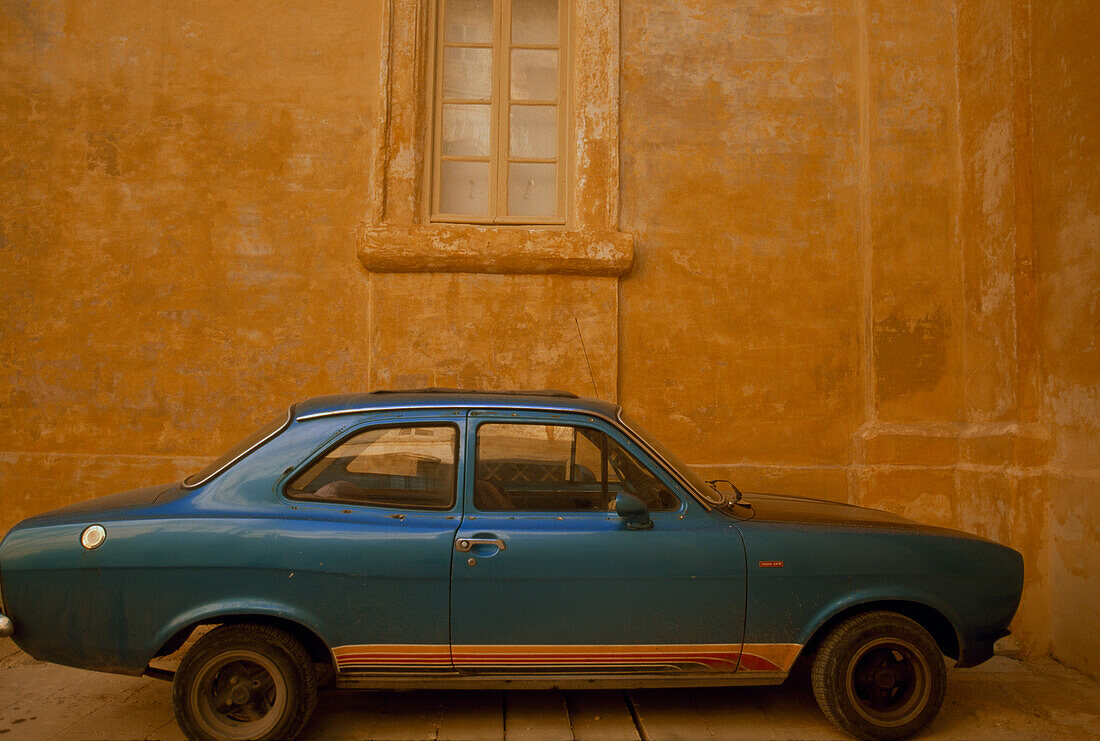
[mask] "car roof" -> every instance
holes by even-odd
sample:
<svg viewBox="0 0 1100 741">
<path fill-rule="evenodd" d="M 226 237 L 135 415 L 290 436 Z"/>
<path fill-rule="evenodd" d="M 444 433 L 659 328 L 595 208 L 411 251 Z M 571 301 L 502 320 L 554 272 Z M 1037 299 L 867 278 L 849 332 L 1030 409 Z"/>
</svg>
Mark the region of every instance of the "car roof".
<svg viewBox="0 0 1100 741">
<path fill-rule="evenodd" d="M 580 397 L 568 392 L 544 390 L 488 391 L 439 388 L 429 388 L 402 390 L 382 390 L 370 392 L 341 394 L 315 397 L 296 403 L 291 416 L 299 420 L 316 417 L 393 408 L 505 408 L 571 411 L 594 414 L 615 419 L 618 415 L 620 405 L 596 399 Z"/>
</svg>

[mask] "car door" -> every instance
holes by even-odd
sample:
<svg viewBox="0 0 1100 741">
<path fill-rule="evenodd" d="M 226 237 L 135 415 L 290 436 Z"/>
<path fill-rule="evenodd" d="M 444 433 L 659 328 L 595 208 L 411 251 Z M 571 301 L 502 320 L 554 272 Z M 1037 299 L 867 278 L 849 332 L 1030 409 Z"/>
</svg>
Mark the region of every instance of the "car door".
<svg viewBox="0 0 1100 741">
<path fill-rule="evenodd" d="M 462 434 L 465 412 L 381 411 L 339 431 L 313 456 L 289 474 L 283 489 L 287 504 L 295 510 L 301 533 L 282 532 L 280 543 L 297 566 L 282 581 L 306 610 L 317 613 L 322 638 L 329 644 L 343 680 L 360 675 L 416 675 L 452 672 L 448 630 L 450 554 L 462 507 Z"/>
<path fill-rule="evenodd" d="M 745 558 L 740 534 L 730 521 L 707 512 L 618 428 L 597 417 L 580 414 L 521 413 L 484 410 L 468 414 L 464 514 L 453 548 L 451 611 L 452 659 L 456 669 L 466 674 L 645 675 L 735 671 L 740 654 L 745 602 Z M 648 500 L 653 529 L 633 529 L 613 511 L 615 495 L 624 491 Z"/>
</svg>

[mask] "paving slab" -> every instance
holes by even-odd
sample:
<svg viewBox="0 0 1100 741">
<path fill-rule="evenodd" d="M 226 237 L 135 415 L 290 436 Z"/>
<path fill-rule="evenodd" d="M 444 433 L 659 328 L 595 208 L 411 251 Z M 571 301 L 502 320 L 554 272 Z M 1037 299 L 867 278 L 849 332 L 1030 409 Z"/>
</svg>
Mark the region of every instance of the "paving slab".
<svg viewBox="0 0 1100 741">
<path fill-rule="evenodd" d="M 315 711 L 303 732 L 303 737 L 319 741 L 368 741 L 373 738 L 372 733 L 384 710 L 384 698 L 379 697 L 378 693 L 334 691 L 321 694 Z"/>
<path fill-rule="evenodd" d="M 640 736 L 633 718 L 633 713 L 628 701 L 628 694 L 622 691 L 610 690 L 598 691 L 573 691 L 564 693 L 575 740 L 580 741 L 637 741 Z"/>
<path fill-rule="evenodd" d="M 503 691 L 450 691 L 443 694 L 443 702 L 439 728 L 437 736 L 438 741 L 504 741 L 504 706 Z"/>
<path fill-rule="evenodd" d="M 443 692 L 422 691 L 377 693 L 384 709 L 368 737 L 373 741 L 433 741 L 437 738 L 443 709 Z"/>
<path fill-rule="evenodd" d="M 761 728 L 768 728 L 768 718 L 757 704 L 756 688 L 699 688 L 667 690 L 635 690 L 630 692 L 642 737 L 652 741 L 692 741 L 711 738 L 726 741 L 759 741 Z"/>
<path fill-rule="evenodd" d="M 840 739 L 845 737 L 822 717 L 804 677 L 795 677 L 784 686 L 761 687 L 615 691 L 506 691 L 324 692 L 301 738 L 307 740 L 364 741 L 638 741 Z M 38 662 L 14 648 L 10 639 L 0 639 L 0 741 L 84 741 L 182 740 L 174 720 L 169 683 L 158 680 L 96 673 Z M 982 666 L 964 670 L 949 669 L 947 699 L 937 719 L 917 737 L 929 741 L 1041 741 L 1056 739 L 1100 741 L 1100 683 L 1048 659 L 1024 662 L 997 656 Z"/>
<path fill-rule="evenodd" d="M 521 691 L 517 690 L 504 693 L 505 703 L 505 733 L 507 741 L 573 741 L 574 736 L 564 695 L 558 690 L 542 691 L 529 690 Z"/>
</svg>

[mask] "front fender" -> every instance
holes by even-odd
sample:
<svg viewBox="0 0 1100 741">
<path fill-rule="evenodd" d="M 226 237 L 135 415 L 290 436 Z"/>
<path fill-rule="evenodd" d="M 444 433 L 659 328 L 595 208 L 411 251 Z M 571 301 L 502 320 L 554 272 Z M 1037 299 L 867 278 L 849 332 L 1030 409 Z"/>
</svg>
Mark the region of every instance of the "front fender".
<svg viewBox="0 0 1100 741">
<path fill-rule="evenodd" d="M 961 621 L 958 615 L 946 604 L 929 593 L 912 590 L 901 591 L 884 588 L 864 590 L 841 597 L 817 611 L 807 624 L 799 637 L 799 642 L 803 645 L 808 644 L 824 626 L 841 614 L 868 609 L 874 609 L 878 606 L 903 612 L 911 612 L 932 610 L 939 614 L 950 627 L 959 645 L 963 645 L 964 635 L 960 630 Z M 913 609 L 899 609 L 900 606 L 909 606 Z"/>
<path fill-rule="evenodd" d="M 949 626 L 958 645 L 961 665 L 973 665 L 989 657 L 992 641 L 1003 634 L 1019 603 L 1023 572 L 1021 556 L 1013 550 L 985 540 L 949 531 L 913 528 L 833 526 L 803 523 L 741 522 L 749 564 L 745 643 L 799 643 L 804 646 L 831 618 L 862 605 L 891 602 L 920 606 L 909 614 L 947 624 L 927 626 L 943 638 Z"/>
</svg>

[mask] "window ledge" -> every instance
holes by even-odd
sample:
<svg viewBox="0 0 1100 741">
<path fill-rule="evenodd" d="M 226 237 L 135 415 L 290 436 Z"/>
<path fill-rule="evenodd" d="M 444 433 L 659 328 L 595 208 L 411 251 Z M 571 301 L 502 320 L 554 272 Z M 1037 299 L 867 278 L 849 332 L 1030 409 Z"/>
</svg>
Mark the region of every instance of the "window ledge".
<svg viewBox="0 0 1100 741">
<path fill-rule="evenodd" d="M 515 274 L 563 274 L 618 277 L 629 271 L 633 263 L 633 236 L 620 231 L 600 230 L 575 231 L 542 228 L 433 224 L 429 225 L 410 225 L 360 226 L 356 232 L 357 252 L 362 265 L 370 272 L 387 273 L 448 272 Z"/>
</svg>

